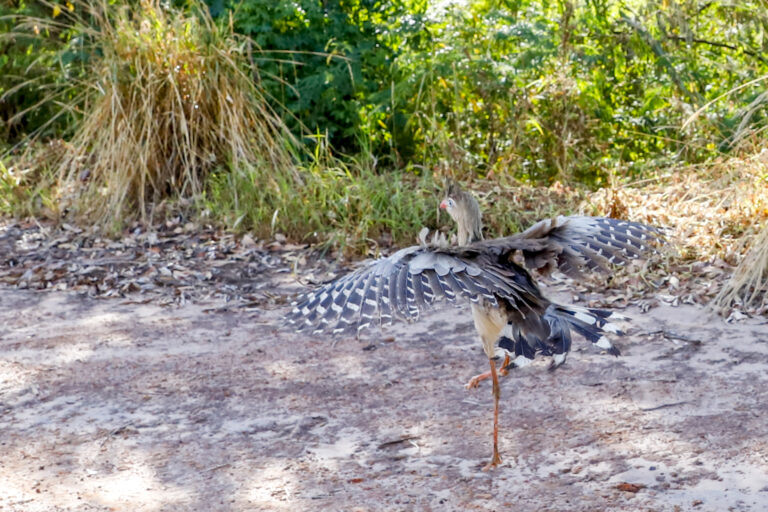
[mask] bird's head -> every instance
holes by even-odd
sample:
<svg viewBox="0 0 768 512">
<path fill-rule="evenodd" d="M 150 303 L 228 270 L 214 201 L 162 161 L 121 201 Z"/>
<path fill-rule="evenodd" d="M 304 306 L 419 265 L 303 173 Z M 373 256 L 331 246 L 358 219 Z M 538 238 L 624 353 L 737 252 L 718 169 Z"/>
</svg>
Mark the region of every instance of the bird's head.
<svg viewBox="0 0 768 512">
<path fill-rule="evenodd" d="M 451 182 L 448 186 L 445 197 L 440 204 L 440 209 L 445 210 L 458 225 L 458 241 L 459 245 L 465 245 L 477 241 L 482 240 L 482 225 L 480 208 L 476 200 L 472 194 L 461 189 L 457 183 Z"/>
<path fill-rule="evenodd" d="M 450 182 L 448 185 L 445 198 L 440 202 L 440 209 L 446 210 L 449 215 L 456 220 L 455 216 L 461 207 L 460 204 L 465 202 L 465 196 L 468 194 L 462 190 L 456 182 Z"/>
</svg>

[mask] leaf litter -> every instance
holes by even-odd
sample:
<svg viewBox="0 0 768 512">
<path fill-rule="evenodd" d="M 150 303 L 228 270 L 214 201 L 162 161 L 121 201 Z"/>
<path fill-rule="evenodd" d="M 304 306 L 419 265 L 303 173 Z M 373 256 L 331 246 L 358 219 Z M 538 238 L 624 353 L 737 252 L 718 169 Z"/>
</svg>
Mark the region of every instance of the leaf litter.
<svg viewBox="0 0 768 512">
<path fill-rule="evenodd" d="M 102 237 L 98 227 L 86 229 L 69 225 L 44 225 L 37 222 L 10 222 L 0 225 L 0 282 L 20 289 L 72 291 L 93 298 L 129 299 L 140 302 L 154 301 L 164 305 L 219 299 L 245 306 L 267 306 L 285 303 L 284 294 L 273 289 L 273 276 L 292 272 L 297 266 L 304 266 L 313 252 L 308 247 L 275 241 L 254 240 L 250 235 L 240 236 L 207 226 L 199 226 L 177 218 L 147 229 L 137 225 L 118 240 Z M 314 268 L 333 268 L 334 264 L 314 257 Z"/>
<path fill-rule="evenodd" d="M 136 223 L 117 240 L 103 236 L 98 226 L 85 227 L 29 221 L 6 221 L 0 225 L 0 282 L 19 288 L 68 290 L 97 298 L 116 298 L 174 304 L 220 297 L 245 307 L 282 305 L 294 287 L 278 286 L 270 276 L 286 272 L 295 276 L 296 286 L 324 282 L 351 266 L 336 253 L 327 253 L 306 244 L 296 244 L 277 232 L 272 240 L 258 240 L 248 234 L 239 235 L 207 225 L 197 225 L 179 216 L 151 227 Z M 636 304 L 643 312 L 657 305 L 710 304 L 726 285 L 758 234 L 756 227 L 768 220 L 768 187 L 763 186 L 768 164 L 768 150 L 746 159 L 730 158 L 706 168 L 691 167 L 670 171 L 660 177 L 635 184 L 613 186 L 583 195 L 557 182 L 549 188 L 524 187 L 502 191 L 491 183 L 491 190 L 474 190 L 480 197 L 516 195 L 508 204 L 516 205 L 550 203 L 585 214 L 624 218 L 664 228 L 670 245 L 648 259 L 616 270 L 608 276 L 596 276 L 575 282 L 557 274 L 542 280 L 543 285 L 573 292 L 573 299 L 595 307 L 624 308 Z M 730 320 L 767 312 L 765 301 L 747 306 L 736 298 L 719 311 Z M 522 217 L 550 215 L 554 212 L 526 211 Z M 379 248 L 382 256 L 397 248 Z M 427 241 L 423 234 L 415 243 Z"/>
</svg>

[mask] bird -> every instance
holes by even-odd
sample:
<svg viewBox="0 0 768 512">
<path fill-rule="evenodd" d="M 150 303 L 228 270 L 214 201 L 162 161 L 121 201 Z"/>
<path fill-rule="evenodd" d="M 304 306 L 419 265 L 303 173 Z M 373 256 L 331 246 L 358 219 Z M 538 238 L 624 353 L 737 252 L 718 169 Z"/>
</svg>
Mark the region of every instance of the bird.
<svg viewBox="0 0 768 512">
<path fill-rule="evenodd" d="M 539 221 L 526 230 L 506 237 L 484 240 L 481 210 L 475 197 L 452 181 L 439 205 L 457 224 L 457 245 L 423 243 L 401 249 L 388 256 L 374 260 L 349 273 L 302 294 L 293 301 L 287 320 L 299 332 L 310 330 L 314 333 L 359 334 L 370 327 L 391 324 L 396 320 L 415 321 L 435 305 L 464 299 L 470 303 L 475 327 L 491 369 L 470 379 L 466 388 L 476 388 L 484 380 L 491 378 L 494 403 L 492 457 L 483 470 L 495 468 L 502 462 L 498 445 L 500 389 L 499 376 L 505 376 L 510 370 L 527 365 L 539 354 L 552 357 L 551 370 L 564 364 L 572 343 L 572 333 L 576 333 L 607 353 L 618 356 L 619 352 L 609 338 L 625 334 L 616 322 L 627 319 L 610 310 L 558 304 L 545 297 L 533 277 L 531 271 L 545 274 L 557 270 L 570 277 L 581 278 L 585 271 L 606 271 L 652 252 L 664 241 L 662 229 L 636 222 L 593 216 L 559 216 Z"/>
</svg>

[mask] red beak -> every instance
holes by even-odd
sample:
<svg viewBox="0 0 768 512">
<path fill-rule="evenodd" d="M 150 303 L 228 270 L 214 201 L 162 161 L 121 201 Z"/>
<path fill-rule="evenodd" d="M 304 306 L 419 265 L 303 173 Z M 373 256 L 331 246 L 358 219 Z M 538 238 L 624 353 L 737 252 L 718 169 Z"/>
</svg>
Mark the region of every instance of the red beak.
<svg viewBox="0 0 768 512">
<path fill-rule="evenodd" d="M 439 208 L 442 209 L 447 209 L 448 205 L 445 199 L 440 203 Z"/>
</svg>

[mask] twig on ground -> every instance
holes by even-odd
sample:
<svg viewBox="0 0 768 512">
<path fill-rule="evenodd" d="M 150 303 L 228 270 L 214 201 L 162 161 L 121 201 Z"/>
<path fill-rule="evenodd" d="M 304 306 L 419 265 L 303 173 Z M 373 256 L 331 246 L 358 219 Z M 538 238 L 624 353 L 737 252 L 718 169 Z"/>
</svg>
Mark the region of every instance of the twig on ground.
<svg viewBox="0 0 768 512">
<path fill-rule="evenodd" d="M 203 470 L 203 472 L 209 472 L 229 466 L 230 466 L 230 463 L 225 463 L 214 466 L 213 466 Z"/>
<path fill-rule="evenodd" d="M 384 442 L 378 445 L 376 448 L 381 449 L 402 443 L 409 442 L 417 447 L 419 446 L 411 441 L 421 438 L 418 436 L 411 436 L 407 435 L 397 439 L 393 440 Z"/>
<path fill-rule="evenodd" d="M 665 408 L 673 407 L 681 405 L 684 405 L 690 403 L 687 401 L 683 401 L 679 402 L 663 404 L 662 404 L 658 406 L 646 408 L 640 408 L 640 411 L 647 412 L 653 411 Z"/>
<path fill-rule="evenodd" d="M 647 331 L 641 334 L 650 336 L 653 335 L 660 334 L 664 337 L 670 339 L 676 339 L 697 345 L 703 344 L 703 341 L 684 335 L 680 334 L 664 329 L 658 329 L 651 331 Z"/>
</svg>

